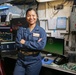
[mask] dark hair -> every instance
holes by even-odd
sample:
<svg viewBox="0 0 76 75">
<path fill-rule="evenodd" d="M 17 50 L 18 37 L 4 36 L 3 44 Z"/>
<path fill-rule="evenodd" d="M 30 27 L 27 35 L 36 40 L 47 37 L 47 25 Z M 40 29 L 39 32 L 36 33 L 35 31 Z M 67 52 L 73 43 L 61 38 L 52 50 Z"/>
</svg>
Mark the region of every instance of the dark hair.
<svg viewBox="0 0 76 75">
<path fill-rule="evenodd" d="M 28 8 L 30 9 L 27 9 L 26 14 L 26 16 L 29 11 L 34 10 L 37 16 L 38 16 L 38 14 L 36 10 L 37 9 L 32 8 Z"/>
</svg>

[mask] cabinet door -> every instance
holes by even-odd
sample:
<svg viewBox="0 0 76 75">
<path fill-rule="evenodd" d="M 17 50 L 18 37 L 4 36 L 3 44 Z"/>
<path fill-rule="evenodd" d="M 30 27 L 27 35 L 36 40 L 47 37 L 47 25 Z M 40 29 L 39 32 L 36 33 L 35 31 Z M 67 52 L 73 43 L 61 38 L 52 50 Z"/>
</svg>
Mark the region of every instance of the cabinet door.
<svg viewBox="0 0 76 75">
<path fill-rule="evenodd" d="M 0 58 L 0 75 L 5 75 L 3 64 L 3 62 Z"/>
</svg>

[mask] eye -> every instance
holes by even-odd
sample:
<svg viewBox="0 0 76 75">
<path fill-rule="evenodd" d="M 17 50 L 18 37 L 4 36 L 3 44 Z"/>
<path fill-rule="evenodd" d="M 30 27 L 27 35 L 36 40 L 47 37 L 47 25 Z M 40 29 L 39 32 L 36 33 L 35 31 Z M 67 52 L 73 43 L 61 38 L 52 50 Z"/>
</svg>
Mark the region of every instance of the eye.
<svg viewBox="0 0 76 75">
<path fill-rule="evenodd" d="M 30 15 L 27 15 L 27 17 L 30 17 Z"/>
</svg>

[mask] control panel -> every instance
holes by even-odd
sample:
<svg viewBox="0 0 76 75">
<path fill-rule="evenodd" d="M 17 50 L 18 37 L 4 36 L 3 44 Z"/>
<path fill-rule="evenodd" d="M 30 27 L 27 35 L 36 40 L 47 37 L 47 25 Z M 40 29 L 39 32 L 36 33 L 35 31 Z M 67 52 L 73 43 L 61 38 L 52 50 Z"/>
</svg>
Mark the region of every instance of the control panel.
<svg viewBox="0 0 76 75">
<path fill-rule="evenodd" d="M 15 50 L 16 49 L 15 45 L 15 41 L 11 41 L 13 42 L 1 42 L 0 45 L 0 49 L 1 51 L 6 50 L 6 51 L 9 50 Z"/>
<path fill-rule="evenodd" d="M 2 32 L 0 32 L 0 41 L 12 41 L 13 37 L 12 33 Z"/>
</svg>

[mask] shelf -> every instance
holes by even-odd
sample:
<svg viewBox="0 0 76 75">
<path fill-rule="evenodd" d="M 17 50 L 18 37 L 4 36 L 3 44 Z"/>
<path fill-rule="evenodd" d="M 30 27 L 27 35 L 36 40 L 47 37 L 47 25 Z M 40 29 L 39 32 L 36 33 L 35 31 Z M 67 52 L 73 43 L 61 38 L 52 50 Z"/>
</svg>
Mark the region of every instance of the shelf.
<svg viewBox="0 0 76 75">
<path fill-rule="evenodd" d="M 39 18 L 39 20 L 46 21 L 49 19 L 47 18 Z"/>
<path fill-rule="evenodd" d="M 10 29 L 10 27 L 0 26 L 0 29 Z"/>
</svg>

